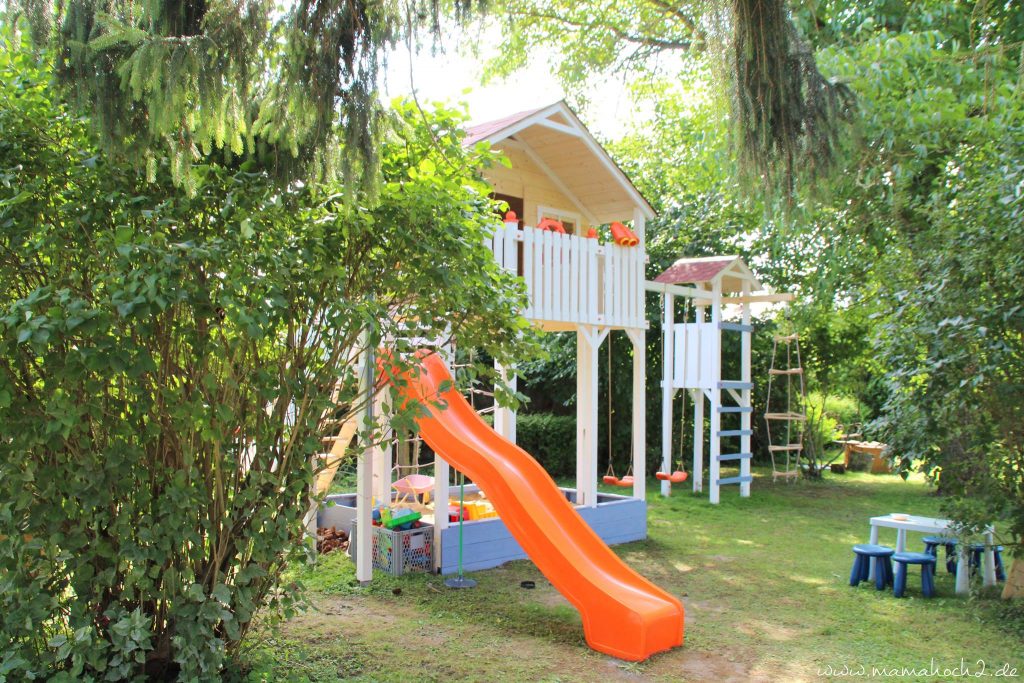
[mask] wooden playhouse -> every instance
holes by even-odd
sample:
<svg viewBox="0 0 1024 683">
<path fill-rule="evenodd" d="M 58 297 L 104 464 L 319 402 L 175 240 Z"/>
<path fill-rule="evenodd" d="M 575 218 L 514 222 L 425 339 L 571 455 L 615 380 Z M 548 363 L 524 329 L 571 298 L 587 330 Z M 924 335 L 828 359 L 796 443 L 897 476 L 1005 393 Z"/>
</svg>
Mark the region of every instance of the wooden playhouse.
<svg viewBox="0 0 1024 683">
<path fill-rule="evenodd" d="M 524 279 L 530 303 L 522 314 L 541 329 L 553 333 L 577 335 L 577 392 L 576 483 L 563 492 L 591 527 L 609 544 L 646 538 L 645 405 L 645 223 L 655 212 L 564 101 L 468 128 L 465 144 L 486 140 L 509 157 L 512 167 L 497 166 L 483 171 L 497 198 L 506 201 L 516 217 L 495 230 L 490 246 L 497 262 Z M 632 470 L 635 484 L 618 495 L 598 493 L 598 368 L 600 348 L 612 330 L 623 330 L 633 346 L 632 409 Z M 359 492 L 329 497 L 334 504 L 321 508 L 317 525 L 344 527 L 353 524 L 365 502 L 395 499 L 392 448 L 375 448 L 360 461 Z M 464 523 L 464 566 L 468 569 L 483 569 L 526 556 L 498 517 Z M 445 513 L 432 515 L 434 570 L 445 574 L 456 571 L 458 534 Z M 418 497 L 442 504 L 458 494 L 448 464 L 438 457 L 434 465 L 432 491 Z M 616 222 L 630 225 L 637 243 L 625 247 L 590 230 Z M 494 415 L 494 430 L 514 442 L 516 437 L 516 412 L 497 406 Z M 370 580 L 370 547 L 365 537 L 357 537 L 357 576 L 362 581 Z M 547 229 L 556 220 L 562 229 Z"/>
</svg>

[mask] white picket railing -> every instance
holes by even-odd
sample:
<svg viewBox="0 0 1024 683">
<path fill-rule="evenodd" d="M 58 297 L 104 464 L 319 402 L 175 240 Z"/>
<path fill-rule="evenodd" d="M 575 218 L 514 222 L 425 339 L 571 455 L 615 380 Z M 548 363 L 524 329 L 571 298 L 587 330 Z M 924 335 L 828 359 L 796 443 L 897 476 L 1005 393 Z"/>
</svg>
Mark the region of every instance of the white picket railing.
<svg viewBox="0 0 1024 683">
<path fill-rule="evenodd" d="M 645 254 L 642 246 L 624 247 L 613 244 L 599 244 L 598 240 L 526 227 L 521 230 L 513 223 L 507 223 L 496 231 L 488 243 L 500 266 L 524 278 L 527 285 L 529 304 L 523 315 L 527 318 L 544 322 L 585 324 L 621 328 L 645 328 L 644 301 L 644 274 Z"/>
</svg>

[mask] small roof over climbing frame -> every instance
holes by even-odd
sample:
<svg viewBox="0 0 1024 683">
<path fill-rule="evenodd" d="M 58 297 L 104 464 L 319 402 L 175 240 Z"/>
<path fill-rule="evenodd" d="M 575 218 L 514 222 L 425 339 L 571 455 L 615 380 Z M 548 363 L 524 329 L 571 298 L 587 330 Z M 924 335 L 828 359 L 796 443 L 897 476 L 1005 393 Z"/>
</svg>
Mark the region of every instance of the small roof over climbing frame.
<svg viewBox="0 0 1024 683">
<path fill-rule="evenodd" d="M 635 208 L 649 220 L 656 215 L 652 207 L 564 101 L 559 101 L 545 107 L 524 111 L 496 120 L 472 126 L 467 129 L 464 144 L 469 145 L 484 140 L 499 148 L 505 145 L 522 149 L 589 221 L 596 225 L 618 220 L 631 220 Z"/>
<path fill-rule="evenodd" d="M 721 282 L 723 293 L 741 293 L 745 281 L 750 283 L 750 290 L 755 292 L 764 288 L 739 255 L 680 259 L 654 279 L 655 282 L 674 285 L 689 284 L 713 284 L 717 281 Z"/>
</svg>

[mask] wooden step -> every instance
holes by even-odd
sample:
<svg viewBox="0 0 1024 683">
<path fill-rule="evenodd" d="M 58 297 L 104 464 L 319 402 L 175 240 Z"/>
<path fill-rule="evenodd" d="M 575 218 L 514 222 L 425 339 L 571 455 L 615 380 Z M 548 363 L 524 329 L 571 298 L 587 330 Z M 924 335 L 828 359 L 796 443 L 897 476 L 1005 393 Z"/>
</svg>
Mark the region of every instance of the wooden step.
<svg viewBox="0 0 1024 683">
<path fill-rule="evenodd" d="M 735 437 L 750 436 L 753 434 L 753 430 L 749 429 L 737 429 L 735 430 L 723 430 L 718 432 L 718 436 L 722 438 L 727 437 Z"/>
<path fill-rule="evenodd" d="M 753 388 L 753 382 L 733 381 L 720 381 L 718 384 L 718 388 L 724 390 L 730 389 L 735 390 L 748 390 Z"/>
<path fill-rule="evenodd" d="M 770 375 L 798 375 L 803 374 L 803 370 L 800 366 L 796 368 L 786 369 L 770 369 L 769 372 Z"/>
<path fill-rule="evenodd" d="M 799 476 L 800 472 L 797 470 L 786 472 L 773 472 L 773 478 L 782 477 L 786 478 Z"/>
<path fill-rule="evenodd" d="M 749 406 L 718 406 L 718 413 L 751 413 L 753 409 Z"/>
<path fill-rule="evenodd" d="M 798 413 L 781 412 L 773 413 L 764 413 L 765 419 L 772 420 L 786 420 L 801 421 L 806 420 L 806 416 Z"/>
<path fill-rule="evenodd" d="M 721 485 L 738 484 L 751 482 L 753 479 L 753 475 L 748 475 L 744 476 L 739 476 L 716 479 L 716 485 L 723 486 Z"/>
<path fill-rule="evenodd" d="M 783 336 L 779 335 L 774 336 L 774 341 L 780 343 L 787 343 L 799 340 L 799 334 L 792 334 Z"/>
<path fill-rule="evenodd" d="M 718 458 L 719 462 L 728 461 L 743 460 L 752 458 L 752 453 L 734 453 L 732 454 L 727 454 L 719 455 Z"/>
<path fill-rule="evenodd" d="M 769 452 L 800 451 L 804 448 L 802 444 L 788 444 L 786 445 L 773 445 L 768 447 Z"/>
</svg>

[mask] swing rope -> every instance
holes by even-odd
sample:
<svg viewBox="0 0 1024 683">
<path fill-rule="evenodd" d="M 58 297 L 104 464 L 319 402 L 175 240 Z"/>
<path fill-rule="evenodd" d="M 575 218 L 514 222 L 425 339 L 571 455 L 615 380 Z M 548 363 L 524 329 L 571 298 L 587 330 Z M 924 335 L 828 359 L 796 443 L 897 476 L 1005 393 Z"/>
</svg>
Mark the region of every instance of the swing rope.
<svg viewBox="0 0 1024 683">
<path fill-rule="evenodd" d="M 634 455 L 631 440 L 630 459 L 626 473 L 622 478 L 616 477 L 613 466 L 613 427 L 612 420 L 613 416 L 612 401 L 612 342 L 613 336 L 609 332 L 607 346 L 607 374 L 608 392 L 607 409 L 608 467 L 605 475 L 602 480 L 606 484 L 624 487 L 632 487 L 634 482 L 632 461 Z"/>
</svg>

